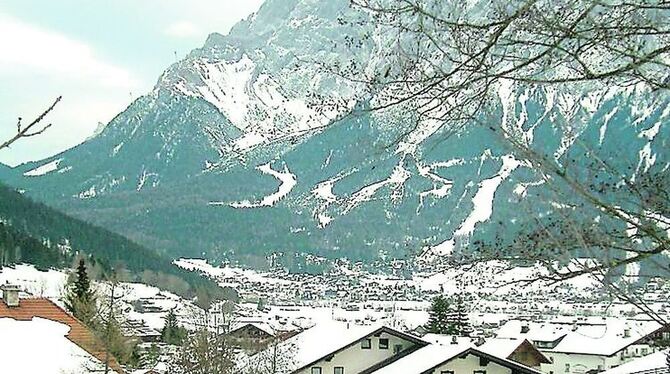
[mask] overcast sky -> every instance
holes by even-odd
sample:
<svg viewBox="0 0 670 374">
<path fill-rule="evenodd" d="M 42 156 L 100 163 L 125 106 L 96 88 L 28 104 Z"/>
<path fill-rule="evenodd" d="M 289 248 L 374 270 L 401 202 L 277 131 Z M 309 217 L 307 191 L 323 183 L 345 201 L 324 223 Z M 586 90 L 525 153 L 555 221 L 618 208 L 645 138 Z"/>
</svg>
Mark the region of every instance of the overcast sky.
<svg viewBox="0 0 670 374">
<path fill-rule="evenodd" d="M 127 106 L 131 100 L 149 91 L 165 68 L 175 61 L 175 51 L 179 59 L 203 44 L 208 34 L 212 32 L 227 33 L 234 24 L 258 9 L 263 0 L 61 0 L 55 1 L 33 0 L 2 0 L 0 6 L 0 140 L 4 140 L 13 134 L 18 116 L 30 121 L 60 94 L 64 99 L 47 119 L 54 124 L 43 136 L 22 140 L 10 149 L 0 151 L 0 162 L 12 165 L 30 160 L 41 159 L 78 144 L 94 133 L 99 123 L 106 123 Z"/>
</svg>

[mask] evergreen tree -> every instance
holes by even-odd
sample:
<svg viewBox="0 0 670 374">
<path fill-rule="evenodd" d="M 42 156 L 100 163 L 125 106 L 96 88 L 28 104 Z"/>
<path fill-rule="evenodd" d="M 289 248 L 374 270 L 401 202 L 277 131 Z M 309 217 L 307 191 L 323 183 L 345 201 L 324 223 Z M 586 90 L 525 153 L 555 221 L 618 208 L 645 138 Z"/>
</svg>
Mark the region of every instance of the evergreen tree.
<svg viewBox="0 0 670 374">
<path fill-rule="evenodd" d="M 453 308 L 449 312 L 447 317 L 449 334 L 460 336 L 469 336 L 473 330 L 469 322 L 463 296 L 459 293 L 454 298 Z"/>
<path fill-rule="evenodd" d="M 84 259 L 80 259 L 79 264 L 77 268 L 77 278 L 74 284 L 74 293 L 76 297 L 82 300 L 90 300 L 92 297 L 92 292 L 90 288 L 90 282 L 87 271 Z"/>
<path fill-rule="evenodd" d="M 449 321 L 448 317 L 449 313 L 449 304 L 446 298 L 440 295 L 435 297 L 432 302 L 431 308 L 429 312 L 429 319 L 426 328 L 430 333 L 441 334 L 449 334 Z"/>
<path fill-rule="evenodd" d="M 472 329 L 468 320 L 467 312 L 462 295 L 459 294 L 450 300 L 442 296 L 438 296 L 434 298 L 429 313 L 429 320 L 426 328 L 430 333 L 463 336 L 470 336 Z"/>
<path fill-rule="evenodd" d="M 159 348 L 156 343 L 152 343 L 142 354 L 140 363 L 140 367 L 145 368 L 155 368 L 160 361 L 160 357 L 161 353 Z"/>
<path fill-rule="evenodd" d="M 77 268 L 75 281 L 70 286 L 65 298 L 65 306 L 73 315 L 89 327 L 94 327 L 97 312 L 96 299 L 94 292 L 90 289 L 90 283 L 84 259 L 81 259 Z"/>
<path fill-rule="evenodd" d="M 166 316 L 165 320 L 165 324 L 161 332 L 162 341 L 168 344 L 177 345 L 181 345 L 186 337 L 187 336 L 187 332 L 185 328 L 179 326 L 176 315 L 173 310 L 170 310 Z"/>
</svg>

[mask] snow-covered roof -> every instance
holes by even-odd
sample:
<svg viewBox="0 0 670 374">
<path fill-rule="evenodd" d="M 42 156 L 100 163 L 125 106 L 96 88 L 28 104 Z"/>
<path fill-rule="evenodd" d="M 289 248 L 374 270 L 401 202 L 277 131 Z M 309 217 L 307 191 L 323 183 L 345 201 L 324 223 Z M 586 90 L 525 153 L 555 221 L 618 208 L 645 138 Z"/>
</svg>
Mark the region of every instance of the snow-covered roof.
<svg viewBox="0 0 670 374">
<path fill-rule="evenodd" d="M 514 352 L 526 339 L 512 338 L 493 338 L 491 339 L 487 339 L 484 344 L 478 347 L 479 350 L 483 351 L 496 356 L 504 358 L 509 358 Z"/>
<path fill-rule="evenodd" d="M 649 320 L 625 320 L 614 318 L 593 317 L 595 318 L 585 318 L 569 323 L 565 321 L 525 322 L 516 320 L 510 321 L 499 329 L 497 336 L 505 338 L 525 338 L 533 342 L 542 341 L 555 341 L 560 340 L 554 348 L 548 349 L 539 349 L 554 352 L 610 356 L 645 337 L 662 327 L 659 323 Z M 524 324 L 528 326 L 528 332 L 522 333 L 520 327 Z"/>
<path fill-rule="evenodd" d="M 516 349 L 520 347 L 528 339 L 518 338 L 487 338 L 482 345 L 477 346 L 477 340 L 472 338 L 438 334 L 426 334 L 422 339 L 433 344 L 444 345 L 453 345 L 455 343 L 461 346 L 473 348 L 477 350 L 500 358 L 509 359 Z M 540 351 L 536 349 L 537 353 L 545 359 L 547 364 L 551 361 Z M 532 346 L 531 342 L 527 343 Z"/>
<path fill-rule="evenodd" d="M 271 325 L 266 322 L 262 321 L 236 321 L 231 327 L 231 333 L 236 331 L 247 326 L 252 326 L 268 334 L 268 335 L 275 336 L 275 331 Z"/>
<path fill-rule="evenodd" d="M 498 364 L 507 367 L 512 368 L 514 372 L 530 374 L 540 374 L 541 372 L 537 370 L 499 356 L 484 352 L 473 346 L 469 339 L 457 339 L 456 344 L 446 344 L 434 343 L 419 349 L 369 374 L 418 374 L 428 372 L 441 366 L 458 357 L 466 356 L 471 354 L 475 356 L 485 358 Z"/>
<path fill-rule="evenodd" d="M 450 345 L 430 344 L 396 361 L 373 372 L 373 374 L 401 374 L 422 373 L 441 364 L 446 361 L 461 354 L 471 348 L 470 344 L 456 344 Z"/>
<path fill-rule="evenodd" d="M 405 334 L 381 324 L 367 325 L 358 325 L 349 323 L 334 321 L 329 321 L 318 324 L 311 328 L 304 331 L 281 343 L 279 349 L 282 352 L 289 352 L 293 358 L 290 369 L 294 370 L 302 368 L 311 364 L 352 344 L 354 344 L 364 338 L 382 330 L 389 333 L 408 339 L 411 339 L 422 344 L 426 344 L 424 341 L 415 337 Z"/>
<path fill-rule="evenodd" d="M 665 350 L 648 355 L 634 360 L 604 372 L 601 374 L 626 374 L 645 373 L 651 371 L 655 373 L 670 373 L 670 368 L 667 367 L 666 360 L 667 355 L 670 354 L 670 350 Z M 659 369 L 666 369 L 666 371 L 664 372 Z"/>
<path fill-rule="evenodd" d="M 94 334 L 82 323 L 50 300 L 45 298 L 36 298 L 32 299 L 21 299 L 19 306 L 13 307 L 8 307 L 4 302 L 0 302 L 0 319 L 3 319 L 29 323 L 37 319 L 42 319 L 58 323 L 68 327 L 64 335 L 67 340 L 81 348 L 100 362 L 104 360 L 107 356 L 104 350 L 104 346 Z M 117 372 L 123 372 L 119 365 L 113 357 L 109 361 L 110 367 Z M 22 326 L 29 330 L 31 326 L 30 324 L 22 325 L 20 324 L 13 327 Z M 4 331 L 0 330 L 3 341 L 5 337 Z M 10 322 L 4 322 L 7 324 L 13 324 Z"/>
<path fill-rule="evenodd" d="M 2 356 L 2 371 L 9 373 L 25 373 L 58 374 L 66 372 L 75 374 L 88 373 L 94 368 L 100 368 L 100 362 L 88 353 L 66 337 L 71 328 L 67 324 L 37 317 L 27 321 L 18 320 L 11 318 L 0 318 L 0 329 L 1 333 L 0 346 L 0 352 Z"/>
<path fill-rule="evenodd" d="M 541 341 L 546 342 L 553 342 L 563 337 L 569 332 L 571 327 L 570 325 L 556 324 L 548 322 L 530 322 L 518 320 L 510 320 L 499 328 L 496 334 L 500 338 L 512 338 L 516 339 L 523 338 L 527 339 L 533 342 Z M 528 332 L 524 333 L 522 331 L 523 326 L 528 326 Z"/>
</svg>

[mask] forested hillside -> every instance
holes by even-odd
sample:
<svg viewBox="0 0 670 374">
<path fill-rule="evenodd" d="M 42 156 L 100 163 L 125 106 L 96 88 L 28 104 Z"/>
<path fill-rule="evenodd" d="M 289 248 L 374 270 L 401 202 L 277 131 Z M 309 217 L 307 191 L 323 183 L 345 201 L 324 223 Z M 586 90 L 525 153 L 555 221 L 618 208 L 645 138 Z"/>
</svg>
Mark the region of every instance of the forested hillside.
<svg viewBox="0 0 670 374">
<path fill-rule="evenodd" d="M 157 252 L 138 245 L 122 236 L 74 218 L 32 200 L 0 183 L 0 259 L 3 265 L 21 262 L 30 262 L 42 267 L 67 265 L 74 256 L 83 255 L 94 261 L 107 273 L 113 269 L 128 281 L 140 281 L 166 289 L 181 295 L 190 296 L 204 293 L 214 298 L 235 297 L 234 292 L 224 290 L 205 278 L 172 265 L 170 260 Z"/>
<path fill-rule="evenodd" d="M 70 254 L 59 249 L 58 246 L 53 246 L 48 243 L 44 243 L 4 223 L 0 222 L 0 266 L 9 265 L 22 262 L 27 262 L 33 264 L 38 268 L 43 269 L 54 266 L 64 266 L 69 262 Z"/>
</svg>

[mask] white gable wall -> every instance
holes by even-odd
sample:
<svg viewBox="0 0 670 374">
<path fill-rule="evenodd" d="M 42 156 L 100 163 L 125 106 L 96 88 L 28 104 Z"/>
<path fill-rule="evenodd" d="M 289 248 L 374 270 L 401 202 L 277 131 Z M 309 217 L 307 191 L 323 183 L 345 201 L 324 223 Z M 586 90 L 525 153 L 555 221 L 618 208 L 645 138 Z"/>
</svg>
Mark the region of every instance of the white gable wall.
<svg viewBox="0 0 670 374">
<path fill-rule="evenodd" d="M 485 370 L 487 374 L 511 374 L 512 370 L 511 369 L 489 361 L 486 366 L 480 366 L 480 357 L 470 354 L 465 358 L 455 358 L 443 365 L 435 369 L 432 373 L 435 374 L 439 374 L 443 371 L 452 371 L 458 374 L 462 373 L 473 374 L 475 370 Z"/>
<path fill-rule="evenodd" d="M 605 370 L 619 366 L 637 357 L 641 357 L 654 352 L 654 348 L 646 344 L 638 344 L 630 346 L 614 355 L 609 356 L 561 353 L 542 350 L 545 355 L 553 361 L 551 364 L 541 364 L 541 370 L 546 373 L 552 374 L 581 374 L 593 369 Z M 566 364 L 570 364 L 568 372 Z"/>
<path fill-rule="evenodd" d="M 322 360 L 315 364 L 295 373 L 302 374 L 311 374 L 311 367 L 322 367 L 322 374 L 334 374 L 334 368 L 340 366 L 345 368 L 345 374 L 352 374 L 357 373 L 393 356 L 395 345 L 402 345 L 403 350 L 408 349 L 416 344 L 387 333 L 382 333 L 380 337 L 370 336 L 372 345 L 370 349 L 361 349 L 361 341 L 338 353 L 329 361 Z M 385 338 L 389 339 L 389 345 L 388 349 L 379 349 L 379 338 Z M 323 338 L 328 340 L 328 337 Z"/>
</svg>

